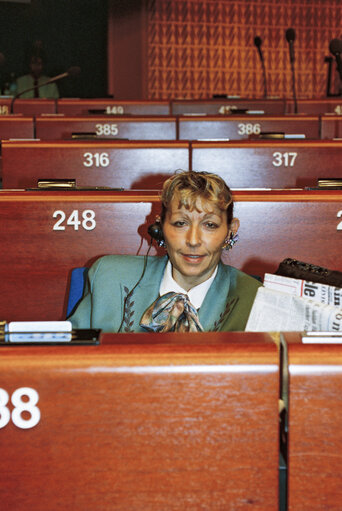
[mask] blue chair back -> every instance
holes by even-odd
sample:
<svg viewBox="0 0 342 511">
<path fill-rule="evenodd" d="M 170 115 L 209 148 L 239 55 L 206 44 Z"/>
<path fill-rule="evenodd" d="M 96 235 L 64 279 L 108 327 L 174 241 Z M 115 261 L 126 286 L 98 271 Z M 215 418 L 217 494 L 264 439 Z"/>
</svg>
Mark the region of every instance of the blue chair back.
<svg viewBox="0 0 342 511">
<path fill-rule="evenodd" d="M 68 299 L 67 310 L 67 318 L 73 313 L 81 299 L 82 298 L 86 281 L 88 272 L 88 267 L 79 267 L 73 269 L 71 273 L 70 286 Z"/>
</svg>

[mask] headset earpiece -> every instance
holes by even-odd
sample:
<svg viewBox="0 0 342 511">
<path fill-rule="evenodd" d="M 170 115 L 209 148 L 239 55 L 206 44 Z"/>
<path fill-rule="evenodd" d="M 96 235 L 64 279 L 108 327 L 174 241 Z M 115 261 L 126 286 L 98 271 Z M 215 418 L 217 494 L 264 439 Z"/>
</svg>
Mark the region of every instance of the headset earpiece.
<svg viewBox="0 0 342 511">
<path fill-rule="evenodd" d="M 150 225 L 148 228 L 148 233 L 151 237 L 152 238 L 156 240 L 159 246 L 165 246 L 165 242 L 161 224 L 160 222 L 154 222 L 156 223 Z"/>
</svg>

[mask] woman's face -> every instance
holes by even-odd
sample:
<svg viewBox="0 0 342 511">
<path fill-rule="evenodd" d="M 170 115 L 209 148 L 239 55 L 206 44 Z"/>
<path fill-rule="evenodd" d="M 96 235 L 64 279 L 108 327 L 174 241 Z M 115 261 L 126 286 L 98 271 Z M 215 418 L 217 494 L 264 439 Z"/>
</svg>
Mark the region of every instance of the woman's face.
<svg viewBox="0 0 342 511">
<path fill-rule="evenodd" d="M 174 197 L 168 207 L 163 225 L 163 231 L 168 255 L 173 267 L 173 277 L 177 283 L 187 291 L 193 287 L 207 280 L 213 273 L 220 259 L 224 242 L 230 232 L 228 227 L 226 211 L 220 210 L 214 203 L 198 198 L 196 202 L 196 206 L 192 211 L 188 210 L 183 206 L 179 207 L 179 197 Z"/>
</svg>

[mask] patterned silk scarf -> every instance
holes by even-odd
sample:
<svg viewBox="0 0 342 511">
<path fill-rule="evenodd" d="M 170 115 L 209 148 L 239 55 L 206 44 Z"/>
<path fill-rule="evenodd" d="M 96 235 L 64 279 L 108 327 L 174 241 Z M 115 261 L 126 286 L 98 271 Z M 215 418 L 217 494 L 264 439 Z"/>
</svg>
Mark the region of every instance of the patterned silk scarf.
<svg viewBox="0 0 342 511">
<path fill-rule="evenodd" d="M 143 314 L 139 325 L 149 331 L 158 332 L 203 332 L 204 330 L 199 321 L 197 311 L 190 301 L 187 295 L 181 293 L 169 292 L 159 297 Z"/>
</svg>

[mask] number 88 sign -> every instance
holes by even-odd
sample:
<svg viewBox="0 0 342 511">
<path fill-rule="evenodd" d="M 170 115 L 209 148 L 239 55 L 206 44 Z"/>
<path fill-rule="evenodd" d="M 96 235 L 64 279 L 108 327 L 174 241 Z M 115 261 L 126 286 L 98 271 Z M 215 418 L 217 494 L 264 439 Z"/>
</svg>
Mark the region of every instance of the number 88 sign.
<svg viewBox="0 0 342 511">
<path fill-rule="evenodd" d="M 21 429 L 29 429 L 34 427 L 40 422 L 40 411 L 37 405 L 39 398 L 38 392 L 34 389 L 29 387 L 21 387 L 14 391 L 11 397 L 11 402 L 14 408 L 11 412 L 7 405 L 9 401 L 9 395 L 6 390 L 0 388 L 0 429 L 3 428 L 12 420 L 14 425 Z M 28 412 L 29 416 L 28 418 L 22 416 L 23 412 Z M 26 396 L 25 400 L 21 399 Z"/>
</svg>

